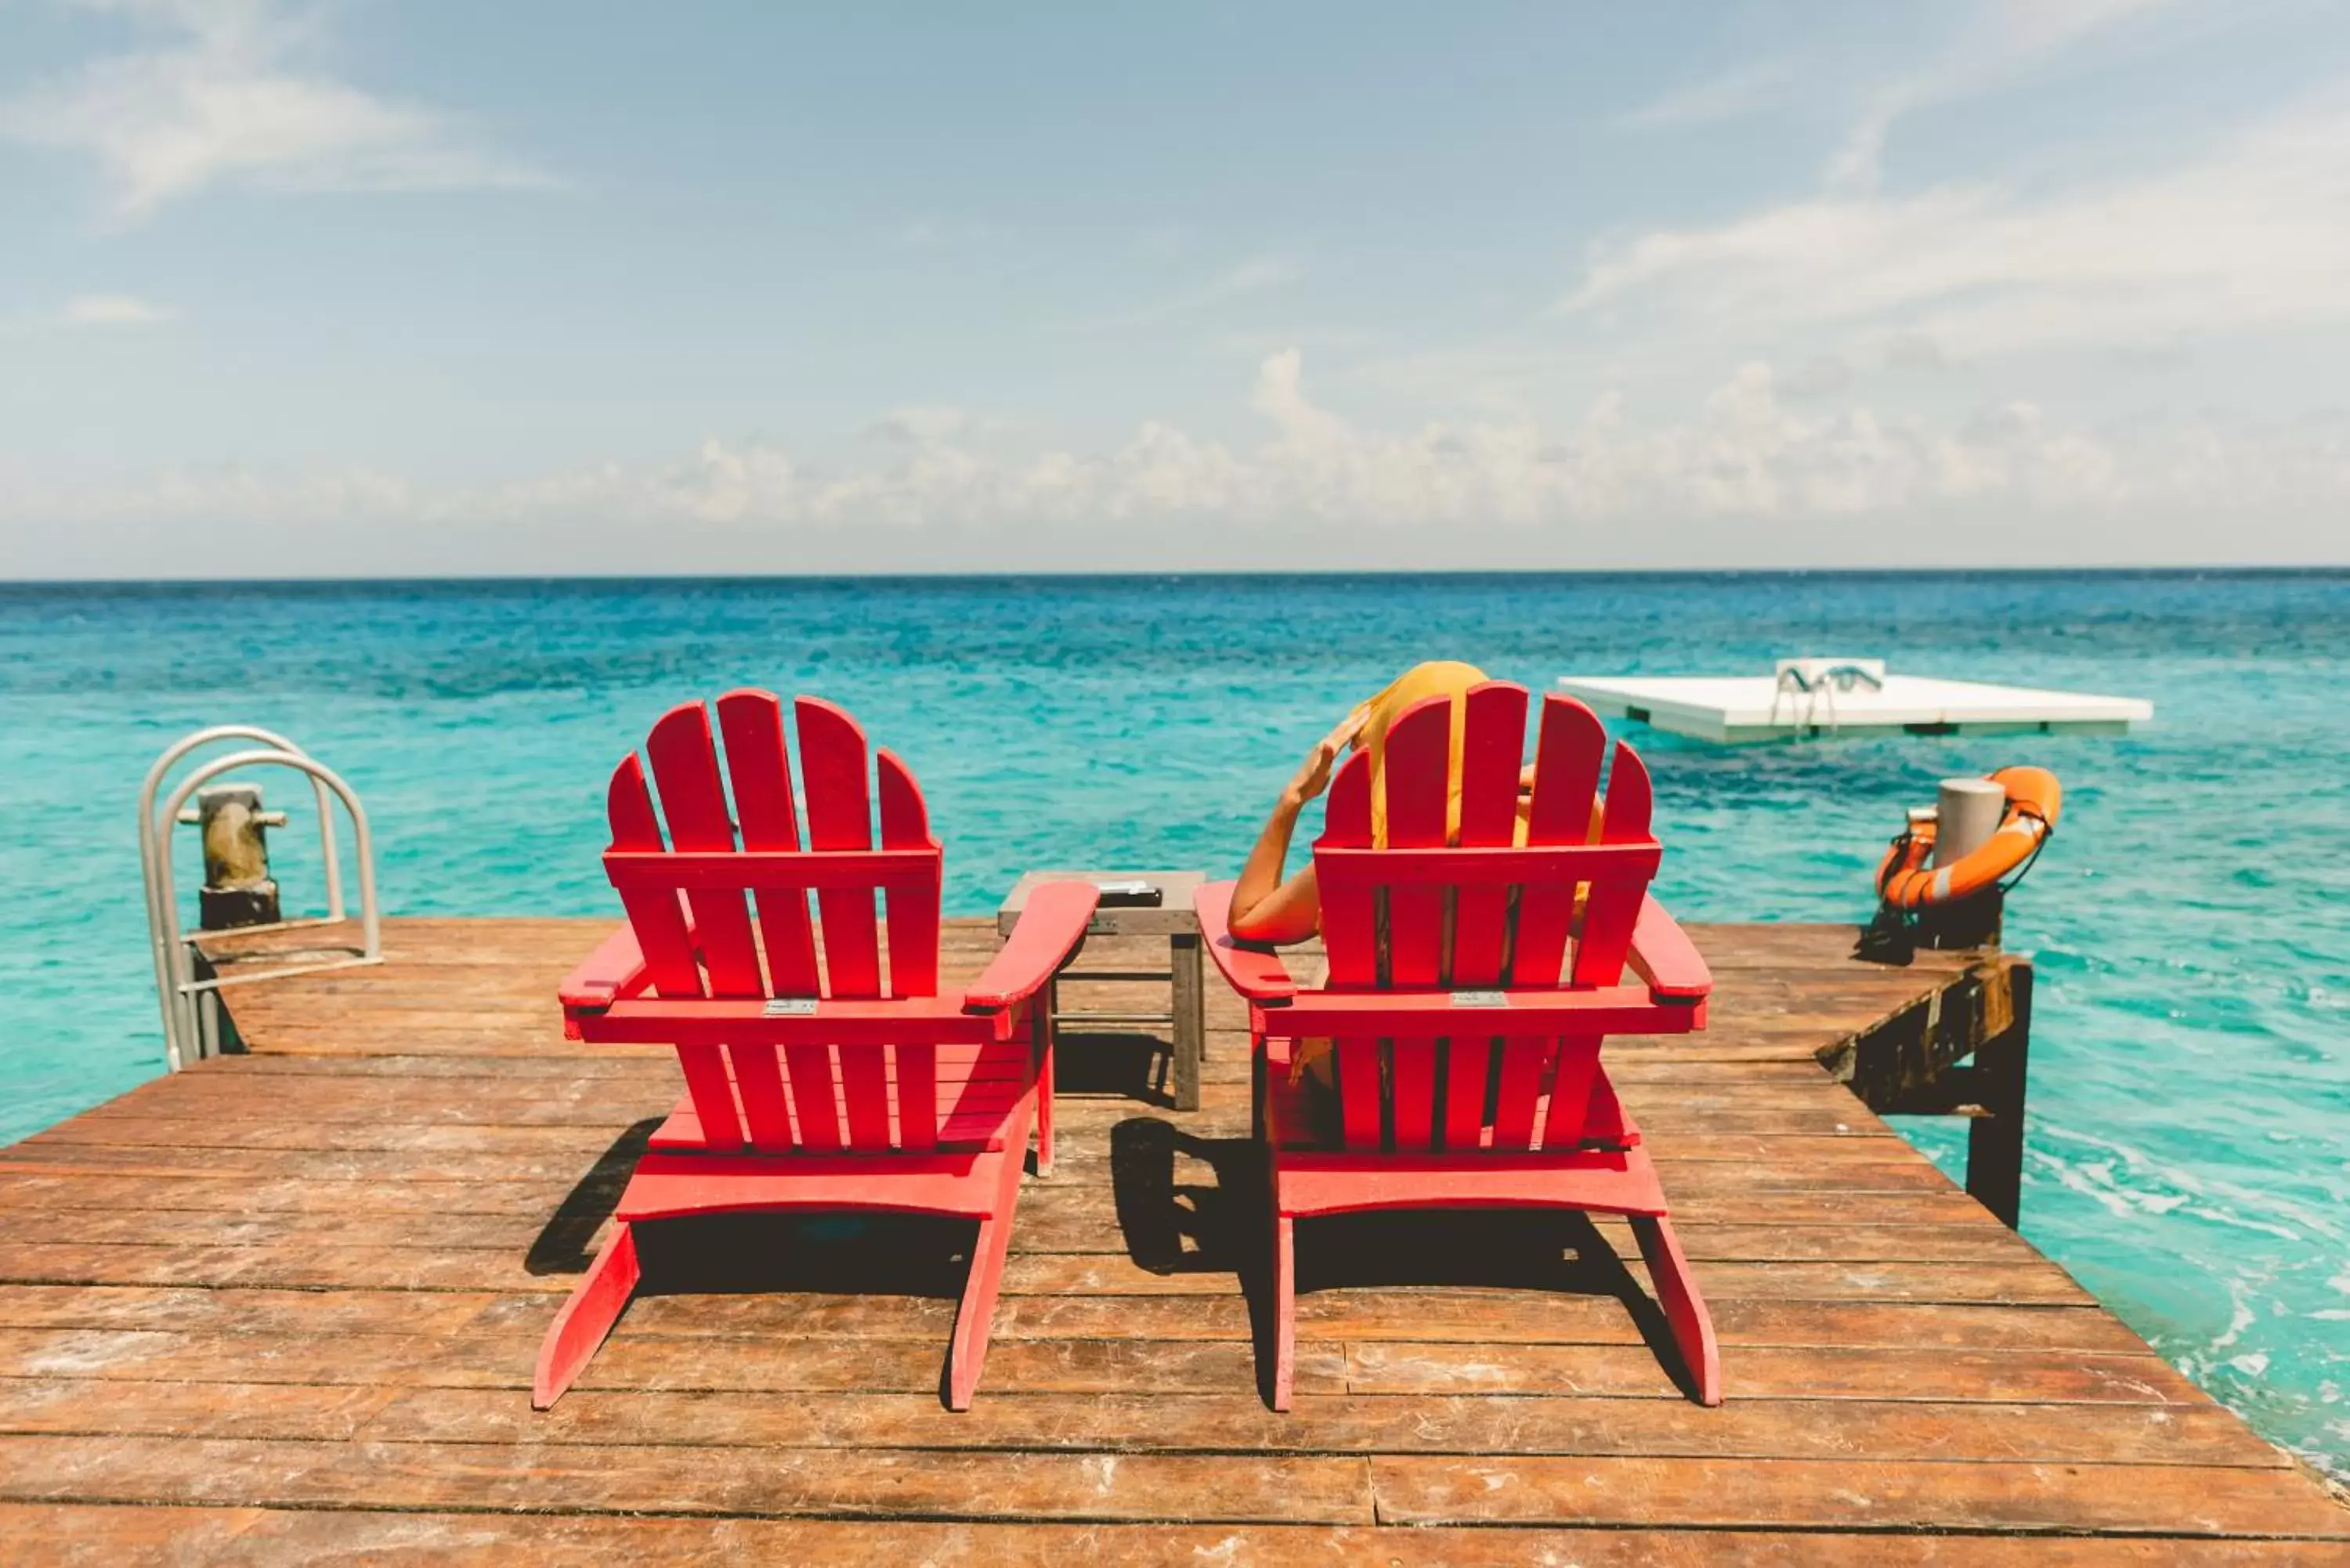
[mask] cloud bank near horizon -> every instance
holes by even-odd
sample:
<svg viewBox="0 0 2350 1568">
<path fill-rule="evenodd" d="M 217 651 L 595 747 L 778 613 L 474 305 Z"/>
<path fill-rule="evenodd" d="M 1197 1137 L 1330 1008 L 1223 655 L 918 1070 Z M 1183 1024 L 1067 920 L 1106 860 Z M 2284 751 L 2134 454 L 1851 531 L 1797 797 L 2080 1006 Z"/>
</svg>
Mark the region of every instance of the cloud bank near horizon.
<svg viewBox="0 0 2350 1568">
<path fill-rule="evenodd" d="M 989 538 L 1189 526 L 1219 542 L 1257 535 L 1272 564 L 1293 564 L 1294 545 L 1342 570 L 1356 545 L 1367 560 L 1437 568 L 1456 564 L 1450 539 L 1517 540 L 1529 565 L 1627 565 L 1657 520 L 1709 524 L 1715 548 L 1791 524 L 1803 538 L 1863 541 L 1856 561 L 1962 563 L 1965 548 L 1914 531 L 1891 551 L 1867 545 L 1887 517 L 1998 517 L 2005 537 L 2029 539 L 2033 518 L 2096 514 L 2148 542 L 2147 561 L 2207 562 L 2241 553 L 2259 531 L 2206 535 L 2199 521 L 2220 515 L 2302 518 L 2350 505 L 2350 420 L 2251 429 L 2197 420 L 2099 431 L 2063 427 L 2029 404 L 2011 404 L 1945 427 L 1788 393 L 1783 376 L 1760 360 L 1740 368 L 1684 422 L 1645 423 L 1613 392 L 1562 429 L 1529 418 L 1436 422 L 1400 431 L 1359 428 L 1308 396 L 1298 350 L 1263 358 L 1249 401 L 1264 437 L 1253 445 L 1229 443 L 1146 420 L 1122 443 L 1097 452 L 1004 450 L 966 410 L 931 406 L 894 410 L 875 423 L 874 456 L 860 467 L 817 467 L 776 444 L 712 438 L 663 467 L 603 464 L 490 485 L 432 487 L 369 468 L 294 472 L 231 465 L 161 472 L 133 483 L 54 484 L 0 469 L 0 521 L 11 544 L 45 533 L 58 566 L 0 557 L 11 575 L 81 575 L 109 565 L 109 536 L 250 530 L 279 538 L 375 536 L 408 570 L 463 572 L 482 528 L 517 526 L 532 538 L 591 541 L 596 569 L 660 570 L 683 538 L 753 571 L 864 540 L 889 570 L 929 564 L 894 552 Z M 1737 559 L 1682 563 L 1751 566 L 1772 558 L 1759 548 Z M 57 529 L 92 546 L 55 552 Z M 2287 545 L 2263 558 L 2305 561 Z"/>
</svg>

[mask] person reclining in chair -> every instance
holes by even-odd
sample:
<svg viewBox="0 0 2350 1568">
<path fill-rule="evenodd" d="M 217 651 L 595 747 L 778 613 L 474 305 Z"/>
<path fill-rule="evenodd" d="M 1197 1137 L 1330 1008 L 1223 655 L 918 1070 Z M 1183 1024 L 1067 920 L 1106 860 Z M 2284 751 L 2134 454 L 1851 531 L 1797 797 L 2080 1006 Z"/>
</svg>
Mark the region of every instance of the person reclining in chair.
<svg viewBox="0 0 2350 1568">
<path fill-rule="evenodd" d="M 1387 846 L 1385 799 L 1380 777 L 1388 733 L 1395 720 L 1415 704 L 1440 695 L 1451 701 L 1448 842 L 1458 842 L 1468 691 L 1490 678 L 1474 665 L 1458 661 L 1428 661 L 1415 666 L 1350 713 L 1318 743 L 1283 793 L 1233 887 L 1227 929 L 1238 940 L 1270 945 L 1303 943 L 1318 934 L 1321 910 L 1316 874 L 1311 860 L 1293 877 L 1283 873 L 1299 813 L 1326 789 L 1336 760 L 1343 751 L 1367 750 L 1372 758 L 1372 844 Z M 1332 1088 L 1331 1042 L 1319 1038 L 1302 1042 L 1292 1064 L 1292 1079 L 1309 1078 L 1319 1091 Z M 1530 763 L 1520 773 L 1513 841 L 1525 845 L 1534 770 Z M 1317 961 L 1299 976 L 1306 985 L 1318 987 L 1326 981 L 1326 965 Z M 1591 836 L 1596 838 L 1604 802 L 1596 795 L 1591 809 Z M 1326 1115 L 1335 1111 L 1325 1094 L 1317 1109 Z"/>
<path fill-rule="evenodd" d="M 1372 837 L 1375 846 L 1386 846 L 1386 819 L 1380 777 L 1388 732 L 1395 720 L 1414 704 L 1433 697 L 1449 697 L 1452 704 L 1448 837 L 1458 840 L 1467 691 L 1490 678 L 1478 667 L 1461 661 L 1427 661 L 1415 666 L 1351 712 L 1317 744 L 1280 797 L 1235 883 L 1229 919 L 1230 935 L 1243 941 L 1282 946 L 1305 941 L 1319 932 L 1320 905 L 1315 872 L 1311 862 L 1284 879 L 1284 871 L 1296 821 L 1305 805 L 1324 793 L 1341 752 L 1367 749 L 1372 759 Z M 1524 845 L 1531 801 L 1532 764 L 1521 772 L 1515 843 Z M 1592 820 L 1596 834 L 1601 805 L 1595 800 Z"/>
</svg>

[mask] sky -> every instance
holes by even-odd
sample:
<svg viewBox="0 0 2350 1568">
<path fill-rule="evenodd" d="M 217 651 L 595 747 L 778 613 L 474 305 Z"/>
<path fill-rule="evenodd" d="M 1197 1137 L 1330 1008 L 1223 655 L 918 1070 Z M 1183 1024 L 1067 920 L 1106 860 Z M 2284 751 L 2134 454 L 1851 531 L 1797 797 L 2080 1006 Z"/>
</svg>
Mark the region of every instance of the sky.
<svg viewBox="0 0 2350 1568">
<path fill-rule="evenodd" d="M 1508 5 L 626 5 L 586 0 L 0 0 L 0 578 L 620 573 L 2345 564 L 2350 543 L 2350 8 L 2307 0 L 1949 0 L 1940 4 Z"/>
</svg>

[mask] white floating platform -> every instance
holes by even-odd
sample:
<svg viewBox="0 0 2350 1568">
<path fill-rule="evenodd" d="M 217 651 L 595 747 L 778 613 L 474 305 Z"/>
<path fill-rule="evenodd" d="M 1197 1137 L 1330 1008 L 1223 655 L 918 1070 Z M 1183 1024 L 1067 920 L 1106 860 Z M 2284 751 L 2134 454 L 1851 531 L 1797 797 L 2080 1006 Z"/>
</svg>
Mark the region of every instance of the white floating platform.
<svg viewBox="0 0 2350 1568">
<path fill-rule="evenodd" d="M 1792 661 L 1816 682 L 1807 688 L 1783 677 L 1562 677 L 1557 686 L 1604 717 L 1627 719 L 1677 734 L 1723 743 L 1831 735 L 2059 733 L 2120 734 L 2152 717 L 2152 704 L 2135 699 L 1889 674 L 1877 661 L 1860 661 L 1881 684 L 1866 677 L 1848 685 L 1818 681 L 1814 661 Z"/>
</svg>

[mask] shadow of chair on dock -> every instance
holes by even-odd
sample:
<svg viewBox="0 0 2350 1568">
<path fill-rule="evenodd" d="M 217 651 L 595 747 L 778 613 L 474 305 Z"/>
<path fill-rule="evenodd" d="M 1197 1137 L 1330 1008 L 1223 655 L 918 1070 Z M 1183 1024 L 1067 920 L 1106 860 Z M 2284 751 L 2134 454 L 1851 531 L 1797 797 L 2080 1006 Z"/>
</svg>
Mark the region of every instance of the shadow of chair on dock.
<svg viewBox="0 0 2350 1568">
<path fill-rule="evenodd" d="M 628 1181 L 662 1118 L 650 1117 L 637 1122 L 619 1136 L 566 1195 L 527 1251 L 523 1266 L 533 1276 L 570 1275 L 585 1272 L 593 1257 L 598 1231 L 612 1213 Z"/>
<path fill-rule="evenodd" d="M 961 1295 L 975 1230 L 972 1221 L 936 1216 L 803 1212 L 719 1214 L 641 1222 L 637 1245 L 645 1275 L 636 1295 L 728 1294 L 896 1295 L 954 1300 Z M 574 1276 L 585 1272 L 622 1191 L 661 1118 L 638 1121 L 614 1140 L 560 1202 L 530 1246 L 523 1266 L 534 1276 Z"/>
<path fill-rule="evenodd" d="M 1134 1116 L 1114 1125 L 1110 1136 L 1111 1187 L 1117 1221 L 1131 1262 L 1150 1273 L 1242 1272 L 1254 1262 L 1264 1234 L 1263 1220 L 1263 1163 L 1249 1139 L 1200 1137 L 1156 1116 Z M 1179 1157 L 1206 1166 L 1210 1182 L 1177 1179 Z"/>
<path fill-rule="evenodd" d="M 1149 1106 L 1172 1110 L 1176 1105 L 1172 1085 L 1173 1052 L 1170 1043 L 1157 1035 L 1133 1031 L 1066 1027 L 1058 1032 L 1055 1044 L 1055 1090 L 1060 1095 L 1116 1096 Z"/>
<path fill-rule="evenodd" d="M 1320 1291 L 1442 1288 L 1534 1292 L 1614 1299 L 1623 1305 L 1636 1331 L 1685 1397 L 1696 1392 L 1662 1310 L 1586 1213 L 1559 1210 L 1419 1210 L 1326 1216 L 1301 1222 L 1296 1285 L 1300 1299 Z M 1154 1274 L 1227 1272 L 1235 1275 L 1247 1304 L 1262 1396 L 1270 1399 L 1273 1335 L 1268 1179 L 1263 1151 L 1253 1138 L 1201 1138 L 1156 1117 L 1138 1116 L 1116 1125 L 1110 1139 L 1116 1213 L 1131 1261 Z M 1177 1179 L 1179 1156 L 1209 1167 L 1213 1184 Z"/>
</svg>

